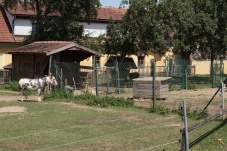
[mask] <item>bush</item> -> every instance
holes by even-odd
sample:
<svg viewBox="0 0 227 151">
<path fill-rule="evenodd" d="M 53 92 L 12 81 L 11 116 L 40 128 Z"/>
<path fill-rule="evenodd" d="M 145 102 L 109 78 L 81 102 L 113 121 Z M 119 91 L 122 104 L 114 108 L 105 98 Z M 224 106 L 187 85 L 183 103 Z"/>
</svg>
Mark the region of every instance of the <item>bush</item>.
<svg viewBox="0 0 227 151">
<path fill-rule="evenodd" d="M 166 109 L 165 107 L 160 106 L 156 106 L 150 109 L 150 113 L 158 113 L 162 115 L 166 115 L 166 114 L 171 112 L 171 110 L 170 109 Z"/>
<path fill-rule="evenodd" d="M 15 91 L 20 91 L 20 89 L 19 85 L 17 81 L 14 81 L 7 83 L 0 86 L 0 89 L 3 89 Z"/>
<path fill-rule="evenodd" d="M 73 97 L 73 90 L 69 89 L 65 88 L 67 89 L 53 91 L 49 94 L 44 94 L 44 100 L 55 101 L 59 101 L 57 100 L 61 101 L 63 99 L 72 99 Z"/>
<path fill-rule="evenodd" d="M 195 84 L 189 83 L 187 85 L 187 89 L 192 90 L 193 89 L 197 89 L 198 88 Z"/>
<path fill-rule="evenodd" d="M 152 113 L 157 113 L 163 115 L 170 113 L 174 113 L 179 115 L 180 116 L 184 116 L 184 113 L 182 108 L 180 107 L 177 109 L 175 109 L 171 110 L 162 106 L 156 106 L 150 109 L 151 114 Z M 207 111 L 201 111 L 195 110 L 191 111 L 189 106 L 188 108 L 187 106 L 187 117 L 191 119 L 198 120 L 202 119 L 207 117 L 208 115 Z"/>
<path fill-rule="evenodd" d="M 99 98 L 99 97 L 87 94 L 83 95 L 78 96 L 77 100 L 81 103 L 86 105 L 93 106 L 97 106 L 106 107 L 113 106 L 128 107 L 133 106 L 133 101 L 124 99 L 125 98 L 121 98 L 107 97 Z"/>
</svg>

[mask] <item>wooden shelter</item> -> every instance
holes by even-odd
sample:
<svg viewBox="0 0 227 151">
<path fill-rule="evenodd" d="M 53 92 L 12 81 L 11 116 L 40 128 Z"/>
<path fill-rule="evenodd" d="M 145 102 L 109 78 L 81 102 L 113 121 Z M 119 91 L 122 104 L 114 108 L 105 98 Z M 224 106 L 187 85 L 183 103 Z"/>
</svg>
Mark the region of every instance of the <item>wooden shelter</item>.
<svg viewBox="0 0 227 151">
<path fill-rule="evenodd" d="M 28 78 L 36 78 L 41 76 L 48 75 L 51 71 L 52 66 L 54 61 L 61 62 L 74 62 L 78 63 L 91 56 L 96 57 L 96 56 L 100 57 L 102 54 L 98 52 L 82 46 L 77 44 L 73 42 L 61 41 L 42 41 L 40 42 L 36 42 L 17 48 L 8 51 L 9 54 L 12 54 L 12 77 L 14 80 L 18 80 L 25 77 Z M 78 70 L 79 73 L 79 68 L 75 70 Z"/>
</svg>

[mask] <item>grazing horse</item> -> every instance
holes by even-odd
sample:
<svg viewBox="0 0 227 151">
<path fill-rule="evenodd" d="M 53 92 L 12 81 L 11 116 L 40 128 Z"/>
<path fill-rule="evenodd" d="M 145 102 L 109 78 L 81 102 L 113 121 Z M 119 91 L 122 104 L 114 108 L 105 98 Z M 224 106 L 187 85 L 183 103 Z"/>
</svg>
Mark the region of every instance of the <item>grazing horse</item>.
<svg viewBox="0 0 227 151">
<path fill-rule="evenodd" d="M 51 73 L 50 75 L 43 78 L 33 79 L 23 78 L 19 80 L 19 84 L 21 91 L 21 100 L 23 103 L 23 97 L 24 95 L 27 100 L 27 97 L 24 92 L 24 90 L 38 90 L 38 101 L 42 101 L 41 97 L 42 93 L 43 92 L 45 87 L 49 84 L 52 85 L 56 85 L 58 84 L 55 78 Z"/>
</svg>

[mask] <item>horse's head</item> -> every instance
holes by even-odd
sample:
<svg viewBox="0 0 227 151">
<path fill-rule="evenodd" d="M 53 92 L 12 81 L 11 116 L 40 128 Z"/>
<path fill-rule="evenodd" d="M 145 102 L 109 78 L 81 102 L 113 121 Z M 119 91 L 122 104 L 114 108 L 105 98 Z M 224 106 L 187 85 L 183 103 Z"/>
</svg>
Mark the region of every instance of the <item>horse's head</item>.
<svg viewBox="0 0 227 151">
<path fill-rule="evenodd" d="M 46 77 L 47 83 L 53 85 L 58 85 L 58 83 L 56 79 L 52 74 L 51 72 L 50 75 Z"/>
</svg>

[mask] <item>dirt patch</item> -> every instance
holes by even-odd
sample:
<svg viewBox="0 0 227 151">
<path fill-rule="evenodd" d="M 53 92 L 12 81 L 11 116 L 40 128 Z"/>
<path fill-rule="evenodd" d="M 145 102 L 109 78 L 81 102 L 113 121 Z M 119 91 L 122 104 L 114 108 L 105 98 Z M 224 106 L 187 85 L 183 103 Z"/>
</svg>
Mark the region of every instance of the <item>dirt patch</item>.
<svg viewBox="0 0 227 151">
<path fill-rule="evenodd" d="M 184 124 L 180 124 L 172 123 L 164 126 L 171 127 L 182 127 L 183 125 Z"/>
<path fill-rule="evenodd" d="M 0 113 L 19 113 L 27 111 L 26 110 L 26 108 L 25 107 L 13 106 L 7 106 L 9 107 L 4 107 L 0 108 Z"/>
<path fill-rule="evenodd" d="M 26 143 L 19 141 L 11 141 L 7 143 L 8 148 L 12 149 L 13 150 L 17 150 L 18 148 L 23 149 L 25 149 L 29 147 L 30 146 Z"/>
<path fill-rule="evenodd" d="M 8 102 L 15 101 L 21 101 L 20 98 L 21 100 L 21 96 L 17 95 L 19 96 L 11 96 L 13 95 L 9 96 L 5 95 L 6 96 L 0 96 L 0 101 L 4 101 Z M 29 95 L 27 99 L 24 98 L 25 103 L 27 101 L 37 101 L 38 96 L 35 96 L 31 95 L 30 97 Z"/>
</svg>

